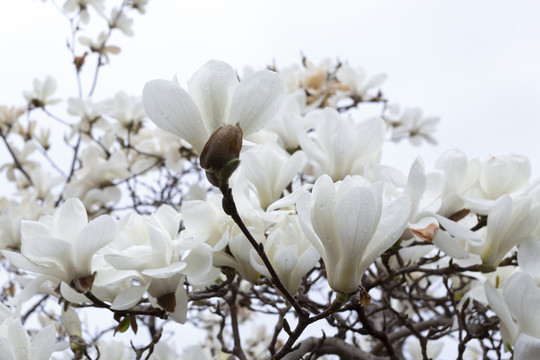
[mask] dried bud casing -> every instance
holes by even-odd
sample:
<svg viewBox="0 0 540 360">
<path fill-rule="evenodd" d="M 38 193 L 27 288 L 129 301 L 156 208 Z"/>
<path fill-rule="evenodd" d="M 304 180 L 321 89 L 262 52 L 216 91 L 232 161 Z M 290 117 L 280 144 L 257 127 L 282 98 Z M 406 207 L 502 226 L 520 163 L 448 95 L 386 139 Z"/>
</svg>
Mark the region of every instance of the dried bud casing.
<svg viewBox="0 0 540 360">
<path fill-rule="evenodd" d="M 239 158 L 240 151 L 242 147 L 242 139 L 243 133 L 238 123 L 235 125 L 228 124 L 220 127 L 209 138 L 204 147 L 200 157 L 200 163 L 201 167 L 211 172 L 218 172 L 224 168 L 231 161 Z"/>
</svg>

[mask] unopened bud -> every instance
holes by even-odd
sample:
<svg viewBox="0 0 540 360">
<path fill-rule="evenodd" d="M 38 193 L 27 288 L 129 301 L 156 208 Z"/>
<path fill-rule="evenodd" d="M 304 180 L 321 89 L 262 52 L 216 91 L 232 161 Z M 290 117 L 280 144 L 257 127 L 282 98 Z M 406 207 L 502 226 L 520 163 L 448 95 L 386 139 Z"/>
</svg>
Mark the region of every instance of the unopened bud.
<svg viewBox="0 0 540 360">
<path fill-rule="evenodd" d="M 224 168 L 227 163 L 238 158 L 239 156 L 242 145 L 242 137 L 243 133 L 238 123 L 235 125 L 228 124 L 220 127 L 209 138 L 204 147 L 200 157 L 200 163 L 203 168 L 210 171 L 216 172 Z"/>
<path fill-rule="evenodd" d="M 200 157 L 200 161 L 201 167 L 205 169 L 208 180 L 215 186 L 219 186 L 227 182 L 229 178 L 239 165 L 239 156 L 242 146 L 242 139 L 243 133 L 238 123 L 234 125 L 227 124 L 217 129 L 210 137 L 204 147 Z"/>
</svg>

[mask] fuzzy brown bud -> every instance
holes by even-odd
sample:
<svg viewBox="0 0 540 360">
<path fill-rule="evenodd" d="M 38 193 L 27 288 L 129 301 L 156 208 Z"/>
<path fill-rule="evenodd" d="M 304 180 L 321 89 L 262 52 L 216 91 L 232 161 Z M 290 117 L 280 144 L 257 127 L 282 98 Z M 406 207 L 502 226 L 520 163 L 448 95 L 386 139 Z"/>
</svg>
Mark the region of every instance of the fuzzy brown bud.
<svg viewBox="0 0 540 360">
<path fill-rule="evenodd" d="M 224 168 L 230 161 L 238 159 L 242 145 L 242 139 L 243 133 L 238 123 L 235 125 L 228 124 L 220 127 L 212 134 L 206 143 L 201 154 L 200 159 L 201 167 L 210 172 L 218 172 Z"/>
</svg>

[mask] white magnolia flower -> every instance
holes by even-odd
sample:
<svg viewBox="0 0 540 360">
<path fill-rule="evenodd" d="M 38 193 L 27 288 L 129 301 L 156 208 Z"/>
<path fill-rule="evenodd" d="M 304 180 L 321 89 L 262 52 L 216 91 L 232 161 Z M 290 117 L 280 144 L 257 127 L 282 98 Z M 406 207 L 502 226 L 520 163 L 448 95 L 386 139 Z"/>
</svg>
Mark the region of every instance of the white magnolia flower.
<svg viewBox="0 0 540 360">
<path fill-rule="evenodd" d="M 540 205 L 532 206 L 531 199 L 525 198 L 513 199 L 508 195 L 502 195 L 494 204 L 488 214 L 486 240 L 481 255 L 483 263 L 494 267 L 498 266 L 503 258 L 513 247 L 517 246 L 523 241 L 531 236 L 533 231 L 537 226 L 540 215 Z"/>
<path fill-rule="evenodd" d="M 401 196 L 388 204 L 383 204 L 383 183 L 370 184 L 366 179 L 358 176 L 348 177 L 334 184 L 329 176 L 323 175 L 316 182 L 311 193 L 306 193 L 298 199 L 297 208 L 301 226 L 306 235 L 322 257 L 325 264 L 329 283 L 334 290 L 347 294 L 356 291 L 364 273 L 377 257 L 393 245 L 406 228 L 411 208 L 411 202 L 408 196 Z"/>
<path fill-rule="evenodd" d="M 115 298 L 112 307 L 116 309 L 125 309 L 135 305 L 139 301 L 146 291 L 155 299 L 155 303 L 168 311 L 174 320 L 183 323 L 187 312 L 187 296 L 183 285 L 184 275 L 197 279 L 211 272 L 212 264 L 212 252 L 210 246 L 203 244 L 199 244 L 193 247 L 187 256 L 181 261 L 182 250 L 181 241 L 177 239 L 181 215 L 168 205 L 162 205 L 155 213 L 148 217 L 132 214 L 128 219 L 123 231 L 111 246 L 107 249 L 110 253 L 104 256 L 105 260 L 119 271 L 125 272 L 127 276 L 136 279 L 141 285 L 126 289 Z M 108 280 L 106 276 L 100 278 L 99 273 L 95 284 L 105 284 Z M 174 294 L 174 303 L 164 302 L 168 299 L 172 300 Z M 113 278 L 118 275 L 112 274 Z"/>
<path fill-rule="evenodd" d="M 275 143 L 265 143 L 267 144 L 258 145 L 241 154 L 240 158 L 242 162 L 238 172 L 237 178 L 246 179 L 255 190 L 261 206 L 263 209 L 267 209 L 269 205 L 280 198 L 284 190 L 291 182 L 304 165 L 306 161 L 306 155 L 301 151 L 297 151 L 291 156 L 284 150 Z"/>
<path fill-rule="evenodd" d="M 372 118 L 361 121 L 356 121 L 351 118 L 342 117 L 337 111 L 331 108 L 326 108 L 317 115 L 315 130 L 315 139 L 303 131 L 298 134 L 298 142 L 310 159 L 316 163 L 315 175 L 328 174 L 336 181 L 344 178 L 348 175 L 362 175 L 365 167 L 369 162 L 378 163 L 380 159 L 385 133 L 385 125 L 383 120 L 379 118 Z"/>
<path fill-rule="evenodd" d="M 112 241 L 118 232 L 117 222 L 111 216 L 103 215 L 89 222 L 86 210 L 80 199 L 72 198 L 63 203 L 52 216 L 44 217 L 37 221 L 23 221 L 21 225 L 22 240 L 21 253 L 2 251 L 3 255 L 15 266 L 30 271 L 50 276 L 60 280 L 67 284 L 76 286 L 78 290 L 83 292 L 91 289 L 95 272 L 92 266 L 92 259 L 95 253 Z"/>
<path fill-rule="evenodd" d="M 133 19 L 128 18 L 125 12 L 120 11 L 116 8 L 112 8 L 109 20 L 109 24 L 110 28 L 116 28 L 120 30 L 127 36 L 133 36 L 134 34 L 132 27 L 133 23 Z"/>
<path fill-rule="evenodd" d="M 423 139 L 432 144 L 437 144 L 437 142 L 432 135 L 436 130 L 436 126 L 441 119 L 437 117 L 424 117 L 420 108 L 406 108 L 401 115 L 396 117 L 393 113 L 389 114 L 389 122 L 393 125 L 392 140 L 397 141 L 403 138 L 408 138 L 411 143 L 416 146 L 420 145 Z M 394 112 L 399 113 L 399 106 L 395 105 L 393 109 Z"/>
<path fill-rule="evenodd" d="M 505 284 L 501 295 L 490 282 L 485 282 L 485 291 L 491 308 L 497 315 L 501 321 L 501 334 L 503 339 L 506 343 L 514 346 L 515 360 L 536 360 L 540 351 L 540 308 L 538 305 L 540 302 L 540 289 L 528 274 L 522 272 L 518 272 L 511 276 Z"/>
<path fill-rule="evenodd" d="M 423 162 L 421 158 L 417 158 L 411 167 L 403 193 L 409 196 L 412 202 L 412 208 L 409 223 L 409 227 L 410 234 L 423 241 L 431 242 L 440 249 L 450 256 L 457 259 L 461 259 L 469 257 L 469 253 L 465 250 L 464 245 L 458 239 L 468 242 L 477 243 L 480 239 L 478 235 L 461 225 L 445 217 L 437 214 L 441 207 L 441 196 L 445 187 L 445 177 L 439 172 L 434 172 L 426 174 Z M 409 231 L 405 234 L 409 235 Z M 441 224 L 444 229 L 441 229 Z"/>
<path fill-rule="evenodd" d="M 47 76 L 45 80 L 41 81 L 37 79 L 34 79 L 34 87 L 33 91 L 28 91 L 22 92 L 27 101 L 32 104 L 33 107 L 44 107 L 47 105 L 52 105 L 57 103 L 62 100 L 51 98 L 55 91 L 56 91 L 57 85 L 56 81 L 51 77 Z"/>
<path fill-rule="evenodd" d="M 384 74 L 379 74 L 366 81 L 365 70 L 362 68 L 354 68 L 348 65 L 341 65 L 335 74 L 336 78 L 342 85 L 346 86 L 345 93 L 347 93 L 354 97 L 358 97 L 364 101 L 368 101 L 376 97 L 370 91 L 379 87 L 385 81 L 387 76 Z"/>
<path fill-rule="evenodd" d="M 65 342 L 56 343 L 56 333 L 53 325 L 49 325 L 42 329 L 31 339 L 21 323 L 20 319 L 8 317 L 0 325 L 0 352 L 3 360 L 46 360 L 50 358 L 54 352 L 67 348 L 68 344 Z"/>
<path fill-rule="evenodd" d="M 305 236 L 301 229 L 298 219 L 296 215 L 288 215 L 271 231 L 264 246 L 265 251 L 277 274 L 282 283 L 291 294 L 295 294 L 298 290 L 302 279 L 306 273 L 312 269 L 318 262 L 320 257 L 317 251 Z M 268 278 L 271 278 L 270 274 L 261 259 L 257 256 L 255 250 L 251 248 L 251 263 L 255 269 Z"/>
<path fill-rule="evenodd" d="M 277 74 L 266 70 L 252 73 L 239 82 L 236 74 L 231 66 L 221 61 L 211 60 L 196 72 L 189 83 L 188 92 L 181 88 L 176 81 L 158 80 L 151 81 L 146 84 L 143 91 L 143 103 L 146 111 L 151 120 L 164 130 L 179 136 L 188 141 L 200 155 L 210 135 L 222 125 L 239 123 L 244 135 L 247 136 L 261 129 L 274 115 L 281 105 L 282 95 L 284 91 L 282 82 Z"/>
<path fill-rule="evenodd" d="M 107 205 L 115 203 L 121 199 L 121 193 L 117 186 L 113 182 L 129 177 L 128 165 L 125 153 L 120 151 L 113 152 L 111 156 L 107 157 L 103 150 L 96 145 L 92 144 L 86 148 L 82 152 L 80 161 L 83 165 L 81 169 L 75 172 L 75 175 L 67 185 L 62 196 L 68 197 L 76 197 L 81 199 L 88 210 L 94 212 Z"/>
<path fill-rule="evenodd" d="M 27 198 L 19 203 L 15 201 L 10 201 L 6 199 L 1 199 L 0 204 L 0 250 L 7 250 L 20 249 L 21 241 L 21 220 L 36 220 L 44 213 L 48 212 L 51 208 L 39 206 L 37 199 Z"/>
<path fill-rule="evenodd" d="M 506 194 L 512 194 L 524 189 L 528 185 L 531 174 L 531 165 L 529 159 L 525 156 L 513 154 L 505 154 L 496 156 L 488 156 L 472 159 L 469 163 L 469 172 L 475 173 L 478 180 L 465 194 L 464 200 L 467 202 L 469 208 L 479 214 L 486 215 L 490 208 L 494 205 L 494 201 Z"/>
<path fill-rule="evenodd" d="M 146 115 L 143 108 L 141 98 L 127 95 L 125 92 L 120 91 L 110 100 L 105 103 L 107 107 L 106 114 L 111 117 L 119 121 L 123 128 L 128 129 L 132 132 L 136 132 L 137 129 L 141 124 Z"/>
<path fill-rule="evenodd" d="M 104 3 L 105 0 L 67 0 L 64 5 L 63 8 L 67 13 L 71 13 L 79 10 L 79 15 L 82 23 L 88 24 L 89 20 L 89 16 L 88 9 L 91 5 L 100 15 L 103 11 L 105 6 Z"/>
<path fill-rule="evenodd" d="M 0 132 L 6 134 L 7 134 L 8 130 L 12 128 L 17 123 L 19 118 L 26 110 L 26 109 L 22 107 L 14 107 L 0 106 Z"/>
<path fill-rule="evenodd" d="M 252 265 L 250 259 L 252 246 L 232 219 L 223 210 L 221 206 L 221 197 L 212 197 L 210 201 L 194 200 L 184 202 L 182 209 L 185 231 L 181 234 L 186 244 L 205 242 L 213 249 L 213 265 L 217 267 L 226 266 L 234 269 L 246 280 L 253 282 L 258 279 L 259 273 Z M 242 218 L 251 233 L 258 242 L 265 242 L 266 223 L 260 213 L 250 209 L 242 209 L 242 205 L 237 204 Z"/>
</svg>

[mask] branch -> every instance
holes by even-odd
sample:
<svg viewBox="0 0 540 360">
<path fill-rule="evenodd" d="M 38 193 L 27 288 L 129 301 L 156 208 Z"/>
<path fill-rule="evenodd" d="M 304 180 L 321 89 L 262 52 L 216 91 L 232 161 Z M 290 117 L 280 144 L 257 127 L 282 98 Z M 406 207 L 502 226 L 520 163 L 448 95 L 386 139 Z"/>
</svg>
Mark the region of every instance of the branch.
<svg viewBox="0 0 540 360">
<path fill-rule="evenodd" d="M 338 355 L 342 359 L 367 360 L 381 360 L 388 359 L 385 357 L 379 357 L 363 351 L 359 348 L 346 342 L 342 339 L 336 337 L 321 339 L 314 337 L 310 337 L 300 343 L 298 348 L 285 355 L 282 359 L 285 360 L 295 360 L 303 358 L 304 355 L 310 352 L 318 356 L 328 354 Z"/>
</svg>

